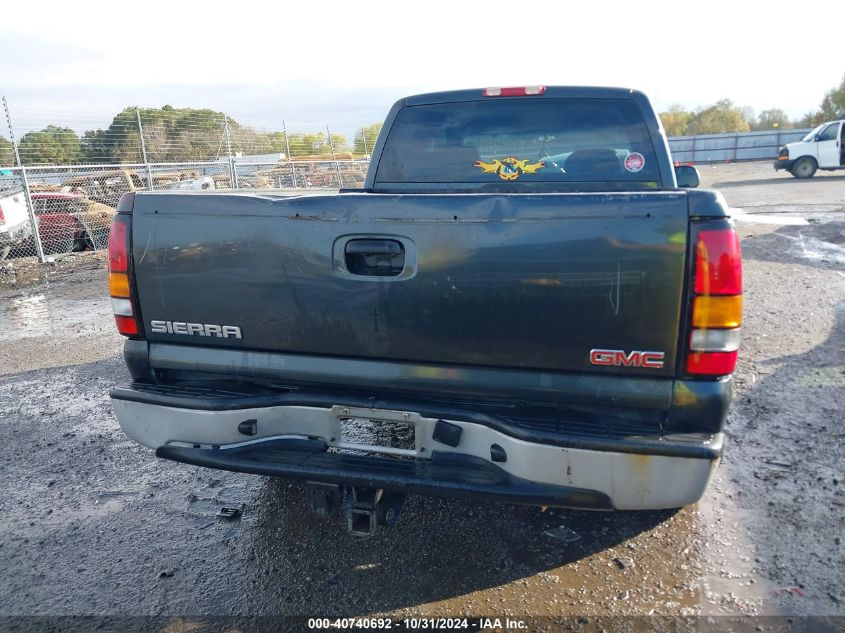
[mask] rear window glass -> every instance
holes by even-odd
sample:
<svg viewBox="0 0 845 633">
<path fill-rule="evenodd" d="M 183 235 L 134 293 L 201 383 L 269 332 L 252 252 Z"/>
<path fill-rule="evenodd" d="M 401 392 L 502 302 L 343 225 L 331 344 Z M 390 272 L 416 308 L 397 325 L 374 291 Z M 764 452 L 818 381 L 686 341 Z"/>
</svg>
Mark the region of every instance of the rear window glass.
<svg viewBox="0 0 845 633">
<path fill-rule="evenodd" d="M 639 182 L 654 186 L 659 179 L 659 171 L 649 133 L 639 108 L 633 101 L 620 99 L 497 99 L 406 107 L 400 111 L 389 133 L 378 167 L 376 181 L 384 183 L 432 183 Z"/>
</svg>

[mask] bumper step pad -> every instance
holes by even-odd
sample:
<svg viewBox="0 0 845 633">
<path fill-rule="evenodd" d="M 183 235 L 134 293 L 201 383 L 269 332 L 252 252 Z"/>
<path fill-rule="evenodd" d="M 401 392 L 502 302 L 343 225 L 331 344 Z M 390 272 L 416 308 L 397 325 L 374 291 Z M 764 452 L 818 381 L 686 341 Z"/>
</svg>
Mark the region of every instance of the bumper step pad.
<svg viewBox="0 0 845 633">
<path fill-rule="evenodd" d="M 604 510 L 612 510 L 611 500 L 605 494 L 594 491 L 537 483 L 515 477 L 486 460 L 471 456 L 434 452 L 430 459 L 401 459 L 325 451 L 323 442 L 305 443 L 301 440 L 269 440 L 232 449 L 211 449 L 182 447 L 169 445 L 156 449 L 157 457 L 198 466 L 283 478 L 407 492 L 436 496 L 455 496 L 493 500 L 521 504 Z"/>
</svg>

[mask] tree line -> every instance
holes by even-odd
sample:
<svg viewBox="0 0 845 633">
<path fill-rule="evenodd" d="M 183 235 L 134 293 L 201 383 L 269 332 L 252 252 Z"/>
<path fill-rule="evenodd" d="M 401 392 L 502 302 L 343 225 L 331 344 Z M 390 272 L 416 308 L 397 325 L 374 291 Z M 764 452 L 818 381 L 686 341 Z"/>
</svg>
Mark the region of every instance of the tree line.
<svg viewBox="0 0 845 633">
<path fill-rule="evenodd" d="M 138 119 L 140 115 L 147 159 L 151 162 L 204 161 L 227 155 L 229 150 L 246 155 L 280 153 L 294 157 L 364 156 L 371 152 L 382 125 L 377 123 L 357 129 L 351 146 L 344 134 L 308 133 L 263 132 L 242 124 L 220 112 L 208 109 L 176 108 L 166 105 L 161 108 L 126 108 L 115 116 L 108 128 L 86 131 L 80 136 L 70 128 L 50 125 L 41 130 L 26 132 L 19 141 L 19 153 L 24 164 L 123 163 L 141 162 L 142 156 Z M 675 104 L 659 115 L 668 136 L 677 136 L 812 127 L 826 121 L 845 118 L 845 76 L 840 84 L 826 93 L 819 107 L 796 120 L 790 120 L 783 110 L 772 107 L 757 114 L 750 108 L 736 106 L 730 99 L 722 99 L 712 105 L 689 110 Z M 13 165 L 15 161 L 11 143 L 0 136 L 0 165 Z"/>
<path fill-rule="evenodd" d="M 827 92 L 818 108 L 795 120 L 791 120 L 782 109 L 776 108 L 764 110 L 757 114 L 750 107 L 738 107 L 729 99 L 718 100 L 715 104 L 690 111 L 679 105 L 673 105 L 659 115 L 667 136 L 680 136 L 780 129 L 803 128 L 813 127 L 827 121 L 845 118 L 845 76 L 837 87 Z"/>
<path fill-rule="evenodd" d="M 228 155 L 229 151 L 246 155 L 282 153 L 293 158 L 336 155 L 348 158 L 350 154 L 361 156 L 370 153 L 381 128 L 381 122 L 358 129 L 351 145 L 344 134 L 285 132 L 281 131 L 263 132 L 242 124 L 220 112 L 208 109 L 178 108 L 166 105 L 161 108 L 126 108 L 115 116 L 108 128 L 86 131 L 80 136 L 71 128 L 49 125 L 41 130 L 28 132 L 19 139 L 18 148 L 23 164 L 126 163 L 140 162 L 143 155 L 138 123 L 140 119 L 146 157 L 151 162 L 205 161 Z M 0 136 L 0 165 L 13 165 L 15 161 L 12 144 Z"/>
</svg>

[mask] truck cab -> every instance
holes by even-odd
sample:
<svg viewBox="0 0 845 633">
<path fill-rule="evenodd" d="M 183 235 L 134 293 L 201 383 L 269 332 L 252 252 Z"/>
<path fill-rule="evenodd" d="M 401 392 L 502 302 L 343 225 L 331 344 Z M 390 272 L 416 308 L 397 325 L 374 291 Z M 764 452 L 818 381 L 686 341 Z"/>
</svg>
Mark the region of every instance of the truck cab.
<svg viewBox="0 0 845 633">
<path fill-rule="evenodd" d="M 786 169 L 796 178 L 810 178 L 820 169 L 831 171 L 845 169 L 845 120 L 836 121 L 823 123 L 811 131 L 799 141 L 786 144 L 779 149 L 778 156 L 774 164 L 776 170 Z"/>
</svg>

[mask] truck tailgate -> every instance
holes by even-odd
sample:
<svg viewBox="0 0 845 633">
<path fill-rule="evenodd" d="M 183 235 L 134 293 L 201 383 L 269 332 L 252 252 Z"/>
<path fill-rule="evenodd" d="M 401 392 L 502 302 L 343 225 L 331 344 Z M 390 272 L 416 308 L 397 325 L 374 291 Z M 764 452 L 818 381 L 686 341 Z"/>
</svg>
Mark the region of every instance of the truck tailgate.
<svg viewBox="0 0 845 633">
<path fill-rule="evenodd" d="M 145 336 L 151 341 L 302 354 L 561 371 L 585 371 L 650 376 L 670 376 L 674 373 L 686 267 L 688 215 L 685 192 L 502 194 L 339 194 L 287 198 L 254 194 L 186 193 L 137 194 L 133 214 L 133 259 Z M 590 363 L 590 350 L 597 349 L 664 352 L 664 367 L 598 366 Z M 171 326 L 175 323 L 240 327 L 240 336 L 219 336 L 217 328 Z M 152 320 L 171 322 L 166 332 L 152 332 Z"/>
</svg>

